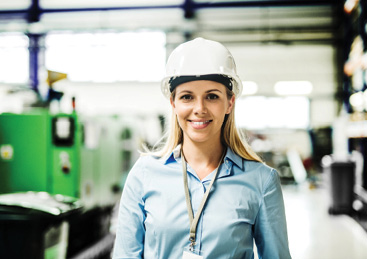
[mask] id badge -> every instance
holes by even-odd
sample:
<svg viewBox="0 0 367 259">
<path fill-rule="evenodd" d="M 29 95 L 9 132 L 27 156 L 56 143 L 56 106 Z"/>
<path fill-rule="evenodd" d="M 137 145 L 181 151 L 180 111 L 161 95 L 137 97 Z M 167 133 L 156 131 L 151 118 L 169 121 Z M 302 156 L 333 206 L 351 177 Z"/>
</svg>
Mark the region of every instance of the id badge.
<svg viewBox="0 0 367 259">
<path fill-rule="evenodd" d="M 204 257 L 200 255 L 195 254 L 189 251 L 183 251 L 183 255 L 182 259 L 204 259 Z"/>
<path fill-rule="evenodd" d="M 186 248 L 185 248 L 183 252 L 183 256 L 182 259 L 204 259 L 204 257 L 200 255 L 202 253 L 198 252 L 198 254 L 194 253 L 190 249 Z"/>
</svg>

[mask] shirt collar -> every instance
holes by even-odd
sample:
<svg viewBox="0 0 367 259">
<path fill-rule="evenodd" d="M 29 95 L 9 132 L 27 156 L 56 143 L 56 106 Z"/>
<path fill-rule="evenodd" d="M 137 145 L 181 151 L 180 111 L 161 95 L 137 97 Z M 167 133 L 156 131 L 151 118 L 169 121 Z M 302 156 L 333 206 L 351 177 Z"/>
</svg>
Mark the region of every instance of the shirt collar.
<svg viewBox="0 0 367 259">
<path fill-rule="evenodd" d="M 224 159 L 224 163 L 225 162 L 229 160 L 233 162 L 236 166 L 242 169 L 243 169 L 243 162 L 242 157 L 233 152 L 233 150 L 228 147 L 227 146 L 227 150 L 226 155 Z M 172 152 L 172 153 L 165 158 L 163 160 L 165 165 L 173 162 L 177 162 L 181 161 L 181 145 L 180 143 Z"/>
<path fill-rule="evenodd" d="M 179 159 L 180 161 L 181 155 L 181 144 L 180 144 L 172 151 L 173 152 L 164 158 L 163 159 L 164 164 L 168 164 L 174 162 L 178 162 Z"/>
<path fill-rule="evenodd" d="M 233 150 L 232 149 L 228 147 L 227 150 L 227 152 L 225 158 L 224 157 L 225 162 L 229 160 L 233 162 L 236 166 L 242 169 L 243 169 L 243 161 L 242 157 L 233 152 Z"/>
</svg>

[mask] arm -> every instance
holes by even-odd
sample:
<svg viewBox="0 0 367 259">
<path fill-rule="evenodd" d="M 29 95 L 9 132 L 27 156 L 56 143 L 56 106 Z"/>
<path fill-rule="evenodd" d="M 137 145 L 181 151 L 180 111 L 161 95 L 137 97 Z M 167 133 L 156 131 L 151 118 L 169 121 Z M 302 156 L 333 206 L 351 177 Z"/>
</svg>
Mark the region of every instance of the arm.
<svg viewBox="0 0 367 259">
<path fill-rule="evenodd" d="M 264 187 L 262 201 L 254 226 L 254 235 L 255 241 L 258 251 L 259 258 L 269 259 L 267 258 L 276 259 L 274 258 L 284 259 L 291 258 L 288 245 L 287 229 L 285 211 L 283 197 L 278 173 L 273 168 L 270 175 L 266 181 Z"/>
<path fill-rule="evenodd" d="M 143 195 L 144 191 L 143 180 L 144 182 L 144 167 L 141 159 L 139 159 L 130 172 L 126 181 L 121 198 L 118 216 L 118 223 L 113 253 L 113 258 L 115 259 L 130 258 L 128 259 L 143 258 L 145 230 L 144 225 L 145 216 Z"/>
</svg>

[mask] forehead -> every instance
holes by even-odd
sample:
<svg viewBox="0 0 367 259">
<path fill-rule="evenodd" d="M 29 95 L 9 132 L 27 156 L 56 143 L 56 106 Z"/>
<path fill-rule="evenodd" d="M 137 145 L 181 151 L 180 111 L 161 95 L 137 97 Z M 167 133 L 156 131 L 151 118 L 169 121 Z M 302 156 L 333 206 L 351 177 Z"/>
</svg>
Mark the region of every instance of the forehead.
<svg viewBox="0 0 367 259">
<path fill-rule="evenodd" d="M 179 93 L 183 91 L 189 91 L 195 93 L 205 92 L 215 90 L 222 92 L 225 92 L 225 86 L 222 84 L 214 81 L 204 80 L 199 80 L 195 81 L 192 81 L 181 84 L 175 88 L 178 94 Z"/>
</svg>

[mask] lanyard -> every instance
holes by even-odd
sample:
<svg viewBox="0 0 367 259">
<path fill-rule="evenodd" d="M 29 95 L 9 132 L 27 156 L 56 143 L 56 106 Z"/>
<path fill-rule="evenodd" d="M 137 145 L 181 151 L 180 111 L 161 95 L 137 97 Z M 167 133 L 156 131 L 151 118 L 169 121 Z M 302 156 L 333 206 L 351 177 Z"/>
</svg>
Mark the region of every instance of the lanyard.
<svg viewBox="0 0 367 259">
<path fill-rule="evenodd" d="M 220 160 L 209 186 L 206 191 L 199 207 L 196 215 L 194 218 L 193 213 L 192 206 L 189 192 L 188 183 L 187 172 L 187 168 L 186 161 L 183 155 L 183 152 L 181 151 L 182 164 L 184 181 L 185 195 L 188 213 L 189 214 L 190 226 L 190 237 L 189 239 L 191 243 L 190 245 L 190 249 L 192 250 L 194 245 L 195 245 L 196 235 L 196 230 L 199 218 L 200 218 L 201 214 L 209 195 L 210 191 L 219 171 L 219 167 L 225 155 L 224 151 Z"/>
</svg>

